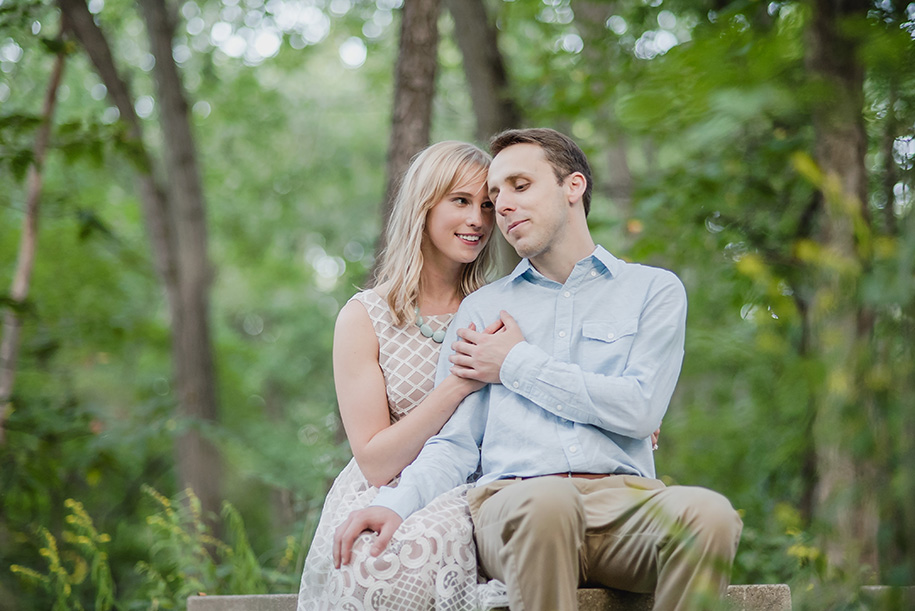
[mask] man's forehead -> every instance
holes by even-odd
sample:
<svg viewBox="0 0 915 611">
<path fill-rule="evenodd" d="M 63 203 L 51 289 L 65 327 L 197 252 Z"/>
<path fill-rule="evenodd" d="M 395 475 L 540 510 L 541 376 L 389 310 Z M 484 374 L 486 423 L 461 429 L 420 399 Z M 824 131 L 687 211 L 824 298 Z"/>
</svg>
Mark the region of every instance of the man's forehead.
<svg viewBox="0 0 915 611">
<path fill-rule="evenodd" d="M 543 150 L 538 144 L 520 143 L 509 146 L 502 150 L 494 157 L 490 167 L 488 181 L 491 186 L 509 178 L 524 174 L 531 174 L 543 169 L 541 165 L 547 161 Z"/>
</svg>

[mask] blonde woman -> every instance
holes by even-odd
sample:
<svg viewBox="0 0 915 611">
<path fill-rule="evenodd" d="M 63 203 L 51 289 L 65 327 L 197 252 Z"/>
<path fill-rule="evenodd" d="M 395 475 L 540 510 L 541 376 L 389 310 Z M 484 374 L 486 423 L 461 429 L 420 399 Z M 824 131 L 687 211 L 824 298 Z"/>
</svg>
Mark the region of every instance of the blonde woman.
<svg viewBox="0 0 915 611">
<path fill-rule="evenodd" d="M 443 141 L 419 153 L 406 173 L 391 214 L 376 287 L 357 293 L 340 311 L 335 328 L 333 355 L 335 385 L 341 417 L 354 457 L 337 478 L 326 499 L 322 515 L 305 564 L 297 610 L 332 609 L 418 609 L 459 610 L 480 607 L 476 555 L 469 512 L 462 487 L 445 494 L 401 526 L 386 553 L 375 559 L 368 553 L 372 535 L 367 534 L 354 547 L 354 561 L 338 570 L 332 566 L 333 532 L 352 511 L 366 507 L 376 496 L 379 486 L 388 485 L 416 457 L 426 440 L 437 433 L 466 395 L 481 388 L 483 384 L 451 375 L 433 390 L 434 375 L 444 332 L 463 298 L 484 284 L 491 261 L 489 242 L 495 217 L 485 184 L 490 156 L 470 144 Z"/>
</svg>

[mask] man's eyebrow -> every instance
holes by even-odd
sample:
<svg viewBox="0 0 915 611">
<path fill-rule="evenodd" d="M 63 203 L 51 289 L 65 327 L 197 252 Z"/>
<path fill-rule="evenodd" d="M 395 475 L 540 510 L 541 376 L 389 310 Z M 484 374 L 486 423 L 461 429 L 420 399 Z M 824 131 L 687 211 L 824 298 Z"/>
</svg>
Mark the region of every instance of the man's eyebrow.
<svg viewBox="0 0 915 611">
<path fill-rule="evenodd" d="M 513 184 L 520 180 L 528 180 L 523 172 L 518 172 L 511 174 L 501 180 L 508 183 Z M 499 190 L 498 187 L 490 187 L 489 192 L 491 193 Z"/>
</svg>

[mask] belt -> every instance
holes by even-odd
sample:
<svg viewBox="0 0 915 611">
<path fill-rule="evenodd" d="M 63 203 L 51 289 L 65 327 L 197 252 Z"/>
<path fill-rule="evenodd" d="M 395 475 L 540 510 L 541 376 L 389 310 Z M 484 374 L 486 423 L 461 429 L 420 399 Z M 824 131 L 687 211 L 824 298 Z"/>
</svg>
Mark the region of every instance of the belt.
<svg viewBox="0 0 915 611">
<path fill-rule="evenodd" d="M 525 480 L 540 477 L 553 477 L 572 478 L 595 479 L 599 479 L 609 477 L 616 474 L 591 473 L 565 472 L 559 473 L 547 474 L 531 476 L 518 476 L 514 478 L 517 480 Z"/>
</svg>

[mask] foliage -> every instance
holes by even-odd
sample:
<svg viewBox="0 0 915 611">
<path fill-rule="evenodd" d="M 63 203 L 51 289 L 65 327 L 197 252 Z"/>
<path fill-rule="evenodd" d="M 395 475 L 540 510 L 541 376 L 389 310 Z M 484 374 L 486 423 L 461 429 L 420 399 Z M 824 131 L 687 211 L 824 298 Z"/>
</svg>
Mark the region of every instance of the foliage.
<svg viewBox="0 0 915 611">
<path fill-rule="evenodd" d="M 146 519 L 148 527 L 149 559 L 138 561 L 136 569 L 143 578 L 143 583 L 124 605 L 124 609 L 180 609 L 185 607 L 187 598 L 192 595 L 209 593 L 266 593 L 278 587 L 284 590 L 294 588 L 297 581 L 291 577 L 289 569 L 294 557 L 294 539 L 287 539 L 287 547 L 276 570 L 263 567 L 250 546 L 241 516 L 230 503 L 224 503 L 222 512 L 231 544 L 214 537 L 202 516 L 199 499 L 189 490 L 172 500 L 148 487 L 144 487 L 144 493 L 154 501 L 158 511 Z"/>
<path fill-rule="evenodd" d="M 47 560 L 46 574 L 15 564 L 10 567 L 11 571 L 32 584 L 40 586 L 50 594 L 54 601 L 51 611 L 81 610 L 85 608 L 79 603 L 80 596 L 73 590 L 89 584 L 92 588 L 82 587 L 83 591 L 95 592 L 94 607 L 97 611 L 107 611 L 112 608 L 114 597 L 113 584 L 107 554 L 101 547 L 111 541 L 109 535 L 97 532 L 81 504 L 68 498 L 64 505 L 71 511 L 65 520 L 71 528 L 63 531 L 63 541 L 76 549 L 60 551 L 56 538 L 44 527 L 38 527 L 38 533 L 44 544 L 39 550 L 40 555 Z M 67 563 L 72 567 L 69 571 L 66 567 Z"/>
<path fill-rule="evenodd" d="M 29 574 L 37 586 L 20 597 L 11 573 L 0 575 L 0 611 L 50 607 L 69 582 L 70 603 L 89 608 L 97 591 L 89 567 L 106 553 L 116 605 L 148 595 L 169 609 L 191 592 L 292 590 L 327 487 L 349 456 L 336 415 L 329 360 L 333 318 L 370 269 L 378 226 L 397 34 L 396 1 L 315 2 L 295 16 L 279 12 L 280 2 L 183 1 L 174 48 L 191 104 L 208 206 L 221 424 L 206 430 L 227 459 L 225 527 L 232 544 L 222 543 L 194 512 L 192 497 L 177 497 L 171 445 L 177 433 L 197 424 L 174 417 L 166 308 L 152 268 L 122 124 L 86 58 L 78 51 L 68 59 L 45 175 L 38 253 L 30 301 L 23 310 L 23 346 L 7 441 L 0 449 L 0 564 L 49 568 Z M 810 114 L 824 92 L 804 67 L 809 6 L 805 2 L 515 0 L 488 2 L 517 100 L 529 123 L 554 126 L 575 136 L 592 160 L 596 185 L 590 224 L 597 239 L 617 255 L 676 270 L 690 295 L 686 362 L 662 432 L 657 468 L 670 482 L 707 485 L 725 493 L 743 513 L 745 526 L 734 582 L 790 582 L 799 593 L 863 576 L 831 574 L 810 511 L 817 474 L 811 467 L 814 402 L 830 381 L 830 358 L 811 345 L 807 309 L 817 290 L 814 274 L 835 262 L 817 243 L 817 191 L 825 183 L 813 161 L 816 138 Z M 848 298 L 874 315 L 874 329 L 852 397 L 872 397 L 871 411 L 851 414 L 833 426 L 848 433 L 848 453 L 880 467 L 882 580 L 910 584 L 915 562 L 900 541 L 912 541 L 915 448 L 911 406 L 915 365 L 915 216 L 911 212 L 915 94 L 912 12 L 904 3 L 880 2 L 855 25 L 866 77 L 863 115 L 868 132 L 869 215 L 857 234 L 870 253 Z M 59 23 L 52 2 L 5 0 L 0 12 L 0 284 L 11 279 L 35 129 Z M 151 148 L 160 144 L 145 32 L 132 1 L 91 2 L 131 85 Z M 433 137 L 472 139 L 472 114 L 450 21 L 445 15 Z M 69 523 L 68 498 L 79 498 L 108 543 Z M 62 538 L 65 529 L 95 541 L 94 552 Z M 342 49 L 366 50 L 364 63 L 344 63 Z M 156 512 L 144 523 L 147 502 Z"/>
<path fill-rule="evenodd" d="M 63 549 L 54 535 L 44 527 L 38 527 L 39 554 L 47 563 L 44 572 L 13 563 L 11 570 L 22 582 L 43 589 L 52 601 L 51 611 L 81 611 L 88 608 L 104 611 L 111 609 L 183 609 L 188 596 L 209 592 L 230 593 L 263 593 L 294 588 L 298 580 L 290 577 L 290 569 L 295 559 L 295 538 L 287 537 L 286 548 L 276 568 L 266 568 L 251 550 L 241 515 L 230 503 L 224 503 L 223 512 L 230 543 L 213 537 L 201 514 L 199 501 L 190 489 L 170 500 L 147 485 L 142 491 L 153 503 L 154 512 L 146 518 L 147 529 L 142 534 L 149 548 L 143 560 L 137 562 L 135 570 L 140 582 L 116 592 L 107 549 L 112 537 L 97 531 L 82 504 L 69 498 L 63 503 L 69 512 L 65 520 L 68 525 L 62 533 Z"/>
</svg>

